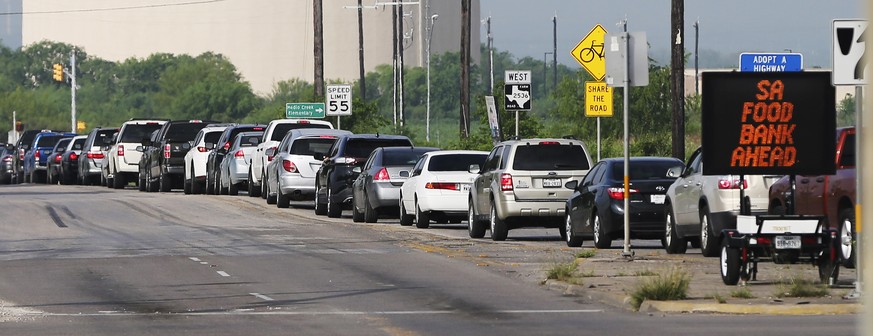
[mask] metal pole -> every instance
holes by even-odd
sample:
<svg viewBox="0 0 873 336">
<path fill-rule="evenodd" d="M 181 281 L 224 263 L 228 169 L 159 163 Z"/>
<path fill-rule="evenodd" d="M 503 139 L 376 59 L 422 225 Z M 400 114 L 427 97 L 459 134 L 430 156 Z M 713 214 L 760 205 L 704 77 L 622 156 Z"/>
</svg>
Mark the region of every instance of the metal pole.
<svg viewBox="0 0 873 336">
<path fill-rule="evenodd" d="M 553 90 L 557 90 L 557 27 L 557 17 L 556 12 L 553 18 L 553 50 L 552 54 L 553 58 Z"/>
<path fill-rule="evenodd" d="M 341 117 L 339 116 L 337 116 L 337 128 L 338 130 L 341 129 Z"/>
<path fill-rule="evenodd" d="M 547 77 L 547 56 L 552 52 L 544 52 L 543 67 L 543 83 L 544 87 L 543 88 L 544 93 L 544 97 L 548 96 L 548 91 L 547 82 L 548 84 Z"/>
<path fill-rule="evenodd" d="M 855 149 L 856 161 L 856 194 L 855 217 L 855 231 L 856 235 L 855 240 L 856 244 L 851 253 L 856 253 L 855 260 L 857 278 L 854 291 L 860 296 L 865 290 L 863 282 L 867 271 L 862 260 L 866 254 L 863 250 L 864 246 L 871 245 L 863 243 L 862 234 L 862 228 L 866 225 L 873 225 L 868 218 L 862 215 L 862 209 L 866 206 L 873 206 L 867 202 L 863 196 L 865 190 L 873 190 L 870 184 L 873 180 L 869 179 L 864 179 L 862 173 L 867 165 L 867 160 L 871 159 L 865 156 L 861 149 L 873 147 L 873 142 L 867 144 L 873 137 L 868 136 L 867 129 L 864 124 L 863 111 L 863 91 L 862 86 L 855 86 L 856 144 Z M 864 304 L 873 303 L 865 299 Z"/>
<path fill-rule="evenodd" d="M 71 54 L 71 69 L 70 73 L 71 83 L 71 114 L 72 128 L 71 133 L 77 133 L 76 98 L 76 53 L 74 48 Z"/>
<path fill-rule="evenodd" d="M 393 86 L 392 90 L 393 98 L 392 102 L 393 110 L 393 119 L 395 130 L 397 125 L 398 120 L 397 89 L 397 43 L 398 38 L 397 37 L 398 33 L 397 26 L 397 7 L 392 7 L 392 37 L 393 43 L 392 66 Z"/>
<path fill-rule="evenodd" d="M 634 253 L 630 248 L 629 207 L 630 188 L 629 177 L 629 86 L 629 45 L 629 34 L 625 31 L 622 35 L 625 51 L 624 69 L 623 78 L 623 105 L 624 155 L 624 176 L 623 180 L 624 192 L 624 214 L 623 218 L 624 236 L 624 243 L 622 256 L 632 258 Z"/>
<path fill-rule="evenodd" d="M 362 101 L 366 101 L 366 88 L 365 75 L 364 52 L 364 36 L 363 25 L 362 12 L 363 8 L 362 4 L 362 0 L 358 0 L 358 9 L 357 7 L 358 15 L 358 22 L 359 44 L 359 75 L 360 79 L 359 88 Z"/>
<path fill-rule="evenodd" d="M 596 119 L 597 123 L 597 161 L 599 162 L 601 159 L 601 121 L 601 117 L 597 117 Z"/>
<path fill-rule="evenodd" d="M 515 110 L 515 136 L 518 137 L 519 137 L 519 110 Z"/>
<path fill-rule="evenodd" d="M 695 94 L 699 96 L 699 76 L 698 53 L 699 31 L 699 19 L 694 23 L 695 35 L 695 53 L 694 51 L 695 59 Z"/>
<path fill-rule="evenodd" d="M 493 55 L 493 38 L 491 32 L 491 17 L 489 16 L 487 20 L 487 29 L 489 56 L 489 66 L 490 70 L 489 85 L 488 91 L 489 93 L 493 92 L 494 88 L 494 78 Z"/>
<path fill-rule="evenodd" d="M 12 139 L 9 139 L 8 143 L 16 143 L 18 138 L 17 123 L 17 115 L 16 111 L 12 111 L 12 133 L 13 135 Z"/>
<path fill-rule="evenodd" d="M 433 28 L 435 22 L 439 15 L 435 14 L 429 17 L 431 22 L 425 27 L 428 27 L 426 52 L 427 56 L 427 67 L 426 82 L 427 90 L 426 113 L 426 141 L 430 143 L 430 111 L 431 103 L 430 105 L 431 95 L 430 73 L 431 53 L 431 44 Z M 428 3 L 427 10 L 429 16 L 429 1 Z"/>
<path fill-rule="evenodd" d="M 403 66 L 404 60 L 404 43 L 405 37 L 403 20 L 404 20 L 405 15 L 403 11 L 403 7 L 402 0 L 400 0 L 400 4 L 398 7 L 399 12 L 398 23 L 399 40 L 398 51 L 398 114 L 400 126 L 403 127 L 405 122 L 404 113 L 404 70 Z"/>
</svg>

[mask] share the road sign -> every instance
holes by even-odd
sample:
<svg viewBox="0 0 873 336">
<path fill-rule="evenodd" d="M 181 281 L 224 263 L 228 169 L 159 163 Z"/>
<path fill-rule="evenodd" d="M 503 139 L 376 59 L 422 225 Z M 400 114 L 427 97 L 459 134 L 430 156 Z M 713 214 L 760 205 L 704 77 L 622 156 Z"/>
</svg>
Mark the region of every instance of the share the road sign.
<svg viewBox="0 0 873 336">
<path fill-rule="evenodd" d="M 325 103 L 286 103 L 286 118 L 320 119 L 323 119 L 325 116 Z"/>
</svg>

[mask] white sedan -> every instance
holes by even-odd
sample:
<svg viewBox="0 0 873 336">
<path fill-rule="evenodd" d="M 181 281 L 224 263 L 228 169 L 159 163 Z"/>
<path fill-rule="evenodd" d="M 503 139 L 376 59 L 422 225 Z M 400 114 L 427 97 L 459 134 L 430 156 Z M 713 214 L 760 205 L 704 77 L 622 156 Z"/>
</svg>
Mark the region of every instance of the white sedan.
<svg viewBox="0 0 873 336">
<path fill-rule="evenodd" d="M 400 201 L 400 224 L 406 226 L 414 222 L 418 228 L 428 228 L 431 220 L 441 223 L 457 223 L 466 218 L 468 207 L 468 195 L 472 180 L 476 177 L 476 173 L 487 158 L 488 152 L 461 150 L 431 152 L 424 154 L 413 168 L 409 179 L 405 181 L 401 188 Z M 475 169 L 470 168 L 475 165 Z"/>
</svg>

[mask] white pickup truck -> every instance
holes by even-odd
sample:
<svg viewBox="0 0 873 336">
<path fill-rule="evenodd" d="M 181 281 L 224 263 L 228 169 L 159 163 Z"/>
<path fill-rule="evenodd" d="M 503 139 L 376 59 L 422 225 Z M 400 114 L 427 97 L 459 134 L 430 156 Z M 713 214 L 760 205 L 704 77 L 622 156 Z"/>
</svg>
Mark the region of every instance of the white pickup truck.
<svg viewBox="0 0 873 336">
<path fill-rule="evenodd" d="M 266 194 L 263 190 L 265 186 L 262 181 L 265 175 L 265 169 L 267 165 L 273 158 L 266 155 L 267 149 L 276 148 L 287 132 L 294 129 L 309 128 L 334 129 L 332 125 L 329 121 L 317 120 L 295 119 L 279 119 L 270 121 L 265 131 L 262 140 L 253 154 L 248 177 L 248 194 L 253 197 L 259 195 L 265 199 Z"/>
</svg>

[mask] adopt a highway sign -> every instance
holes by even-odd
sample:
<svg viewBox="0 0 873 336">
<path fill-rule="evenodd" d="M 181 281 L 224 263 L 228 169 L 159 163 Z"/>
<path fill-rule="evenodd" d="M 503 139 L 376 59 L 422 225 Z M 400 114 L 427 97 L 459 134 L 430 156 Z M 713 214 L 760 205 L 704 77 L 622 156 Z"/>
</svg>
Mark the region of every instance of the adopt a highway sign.
<svg viewBox="0 0 873 336">
<path fill-rule="evenodd" d="M 325 116 L 325 103 L 286 103 L 286 118 L 318 119 L 323 119 Z"/>
<path fill-rule="evenodd" d="M 337 85 L 327 85 L 326 90 L 326 105 L 327 109 L 326 114 L 328 116 L 348 116 L 352 114 L 352 89 L 350 84 L 339 84 Z"/>
<path fill-rule="evenodd" d="M 803 70 L 803 59 L 802 54 L 798 53 L 740 53 L 740 72 L 798 72 Z"/>
</svg>

